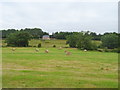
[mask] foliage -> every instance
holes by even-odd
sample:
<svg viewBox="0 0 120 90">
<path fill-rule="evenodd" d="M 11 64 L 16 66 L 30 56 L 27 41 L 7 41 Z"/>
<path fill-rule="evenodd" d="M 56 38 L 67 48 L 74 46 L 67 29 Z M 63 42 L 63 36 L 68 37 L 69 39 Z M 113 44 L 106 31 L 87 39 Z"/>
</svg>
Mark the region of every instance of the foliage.
<svg viewBox="0 0 120 90">
<path fill-rule="evenodd" d="M 56 47 L 56 45 L 53 45 L 53 47 Z"/>
<path fill-rule="evenodd" d="M 120 53 L 120 47 L 119 47 L 117 52 Z"/>
<path fill-rule="evenodd" d="M 76 47 L 80 49 L 94 50 L 98 48 L 97 47 L 95 43 L 92 43 L 92 38 L 89 34 L 89 32 L 83 32 L 85 33 L 80 32 L 82 33 L 72 34 L 74 35 L 69 35 L 67 38 L 67 42 L 65 43 L 69 43 L 69 46 L 73 48 Z"/>
<path fill-rule="evenodd" d="M 61 39 L 67 39 L 66 36 L 76 34 L 80 33 L 78 32 L 56 32 L 51 35 L 52 38 Z M 95 32 L 90 32 L 91 37 L 92 35 L 92 40 L 100 40 L 102 35 L 100 34 L 97 35 Z M 82 30 L 82 32 L 83 32 L 83 31 Z"/>
<path fill-rule="evenodd" d="M 96 43 L 91 42 L 91 46 L 90 50 L 97 50 L 98 47 Z"/>
<path fill-rule="evenodd" d="M 90 35 L 92 36 L 92 40 L 101 40 L 101 36 L 103 35 L 99 34 L 98 35 L 94 32 L 91 32 Z"/>
<path fill-rule="evenodd" d="M 91 44 L 91 39 L 92 39 L 90 35 L 87 34 L 89 33 L 84 33 L 86 34 L 79 34 L 79 36 L 77 46 L 79 48 L 83 48 L 88 50 L 92 49 Z"/>
<path fill-rule="evenodd" d="M 8 35 L 12 33 L 19 32 L 23 32 L 24 31 L 28 33 L 33 37 L 31 38 L 37 39 L 42 38 L 43 35 L 50 35 L 46 32 L 43 32 L 42 29 L 38 28 L 27 28 L 19 30 L 14 29 L 2 30 L 0 32 L 2 32 L 2 38 L 7 38 Z"/>
<path fill-rule="evenodd" d="M 1 33 L 2 31 L 2 38 L 7 38 L 8 35 L 12 33 L 18 32 L 18 30 L 12 29 L 7 29 L 9 30 L 4 30 L 0 31 Z"/>
<path fill-rule="evenodd" d="M 118 35 L 114 34 L 106 34 L 103 36 L 102 37 L 101 42 L 102 40 L 102 45 L 103 47 L 107 47 L 109 49 L 113 49 L 118 47 Z"/>
<path fill-rule="evenodd" d="M 38 46 L 39 49 L 41 47 L 41 43 L 39 43 Z"/>
<path fill-rule="evenodd" d="M 78 39 L 77 35 L 74 34 L 72 35 L 67 36 L 67 43 L 68 43 L 70 47 L 75 48 L 77 43 L 77 37 Z"/>
<path fill-rule="evenodd" d="M 53 33 L 51 37 L 53 38 L 60 39 L 66 39 L 67 37 L 68 36 L 79 32 L 56 32 L 54 33 Z"/>
<path fill-rule="evenodd" d="M 32 35 L 32 37 L 37 39 L 42 37 L 43 36 L 43 32 L 42 29 L 37 28 L 29 29 L 31 28 L 26 28 L 23 30 L 21 28 L 21 31 L 24 31 L 27 32 Z"/>
<path fill-rule="evenodd" d="M 9 35 L 8 36 L 6 39 L 7 46 L 21 47 L 27 47 L 29 43 L 28 41 L 31 39 L 30 33 L 29 35 L 27 32 L 15 32 L 17 33 L 12 33 Z"/>
</svg>

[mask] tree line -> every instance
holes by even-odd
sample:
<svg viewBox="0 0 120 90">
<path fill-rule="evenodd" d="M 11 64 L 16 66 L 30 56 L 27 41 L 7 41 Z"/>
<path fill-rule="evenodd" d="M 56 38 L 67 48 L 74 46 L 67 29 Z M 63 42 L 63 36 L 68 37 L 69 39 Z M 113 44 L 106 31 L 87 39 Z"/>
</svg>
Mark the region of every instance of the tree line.
<svg viewBox="0 0 120 90">
<path fill-rule="evenodd" d="M 49 33 L 47 32 L 43 32 L 43 30 L 39 28 L 26 28 L 24 29 L 19 29 L 21 30 L 15 29 L 10 29 L 4 30 L 0 30 L 0 34 L 2 31 L 2 36 L 3 40 L 5 37 L 6 39 L 8 35 L 12 33 L 20 32 L 24 32 L 22 31 L 27 32 L 32 36 L 33 39 L 37 39 L 42 38 L 43 35 L 49 35 Z M 67 37 L 66 36 L 80 33 L 78 32 L 54 32 L 56 33 L 51 33 L 53 34 L 49 36 L 52 38 L 59 39 L 67 39 Z M 101 37 L 107 34 L 113 34 L 111 33 L 98 34 L 94 32 L 86 31 L 90 33 L 89 34 L 92 38 L 92 40 L 101 40 Z M 118 35 L 118 33 L 114 32 L 112 33 Z M 83 32 L 85 31 L 80 31 Z"/>
<path fill-rule="evenodd" d="M 1 33 L 2 31 L 2 36 L 3 40 L 5 37 L 6 39 L 8 35 L 9 37 L 9 34 L 19 32 L 25 32 L 29 33 L 32 37 L 33 39 L 37 39 L 42 38 L 43 35 L 49 35 L 49 33 L 41 31 L 43 30 L 39 28 L 26 28 L 24 29 L 17 30 L 15 29 L 10 29 L 4 30 L 0 30 Z"/>
<path fill-rule="evenodd" d="M 66 44 L 70 44 L 68 45 L 72 48 L 84 49 L 91 50 L 97 50 L 99 48 L 103 48 L 107 50 L 110 49 L 115 49 L 119 48 L 120 44 L 119 45 L 120 41 L 120 38 L 119 40 L 120 35 L 119 33 L 113 32 L 111 33 L 97 34 L 94 32 L 87 31 L 85 32 L 86 31 L 83 31 L 79 32 L 56 32 L 49 36 L 52 38 L 59 39 L 64 39 L 66 40 Z M 39 28 L 35 28 L 29 29 L 31 28 L 24 28 L 26 29 L 16 30 L 15 29 L 1 30 L 0 32 L 2 32 L 2 38 L 5 38 L 5 42 L 7 43 L 7 46 L 12 46 L 25 47 L 29 46 L 29 40 L 32 39 L 37 39 L 42 38 L 43 35 L 49 35 L 49 33 L 41 31 L 43 30 Z M 98 46 L 92 41 L 97 40 L 98 40 L 102 42 L 102 44 Z"/>
<path fill-rule="evenodd" d="M 99 48 L 114 49 L 119 47 L 120 46 L 119 41 L 120 43 L 119 35 L 120 37 L 120 34 L 114 33 L 106 33 L 100 37 L 102 38 L 100 39 L 102 43 L 100 44 L 102 45 L 97 46 L 96 43 L 92 42 L 93 41 L 92 38 L 91 33 L 90 35 L 89 31 L 84 33 L 82 32 L 80 32 L 76 34 L 70 35 L 67 36 L 67 45 L 68 43 L 70 47 L 82 49 L 93 50 L 97 50 Z"/>
<path fill-rule="evenodd" d="M 51 37 L 58 39 L 67 39 L 67 37 L 66 36 L 74 34 L 78 34 L 80 32 L 56 32 L 51 35 Z M 92 35 L 92 40 L 101 40 L 102 35 L 100 34 L 96 34 L 98 33 L 88 31 L 90 35 L 91 37 Z M 85 31 L 80 31 L 83 32 Z"/>
</svg>

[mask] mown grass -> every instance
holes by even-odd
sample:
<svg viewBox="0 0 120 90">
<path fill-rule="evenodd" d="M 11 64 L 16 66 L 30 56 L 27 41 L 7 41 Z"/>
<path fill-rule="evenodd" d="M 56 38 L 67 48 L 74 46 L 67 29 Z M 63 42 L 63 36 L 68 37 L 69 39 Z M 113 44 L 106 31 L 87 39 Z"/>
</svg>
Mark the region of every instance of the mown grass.
<svg viewBox="0 0 120 90">
<path fill-rule="evenodd" d="M 40 51 L 38 52 L 35 51 L 35 48 L 31 47 L 27 48 L 16 48 L 16 51 L 12 52 L 11 47 L 6 47 L 2 48 L 3 52 L 2 51 L 3 74 L 3 78 L 2 76 L 3 82 L 3 88 L 117 88 L 118 86 L 118 53 L 90 51 L 85 52 L 74 48 L 64 48 L 60 50 L 57 48 L 52 48 L 50 47 L 52 42 L 52 40 L 49 44 L 48 48 L 46 43 L 44 47 L 40 48 Z M 72 52 L 72 54 L 68 56 L 63 52 L 66 50 Z M 56 45 L 61 46 L 59 42 L 64 42 L 62 45 L 64 46 L 65 45 L 65 41 L 56 41 Z M 46 50 L 46 47 L 49 51 L 49 53 L 45 53 L 44 50 Z M 32 45 L 38 41 L 34 41 L 33 40 Z M 102 71 L 101 67 L 102 68 L 104 69 Z"/>
<path fill-rule="evenodd" d="M 66 40 L 58 40 L 54 39 L 50 40 L 44 40 L 46 41 L 38 39 L 37 39 L 33 39 L 29 41 L 29 46 L 36 47 L 37 47 L 40 42 L 42 46 L 42 48 L 52 48 L 54 44 L 55 45 L 57 46 L 55 47 L 69 47 L 69 45 L 66 45 Z M 0 41 L 3 43 L 0 43 L 1 46 L 5 46 L 8 44 L 5 43 L 5 39 L 1 40 Z M 91 41 L 98 46 L 101 44 L 101 41 L 93 41 L 95 40 Z"/>
<path fill-rule="evenodd" d="M 37 39 L 33 39 L 29 41 L 29 46 L 33 47 L 37 47 L 40 42 L 43 48 L 52 48 L 54 44 L 55 45 L 57 46 L 55 47 L 69 47 L 69 45 L 66 45 L 66 40 L 55 40 L 57 39 L 53 40 L 55 39 L 51 40 L 45 40 Z M 0 41 L 3 43 L 0 43 L 1 46 L 6 46 L 7 44 L 6 42 L 5 44 L 5 39 L 1 40 Z"/>
<path fill-rule="evenodd" d="M 67 47 L 69 45 L 66 45 L 66 40 L 53 40 L 55 39 L 51 40 L 44 40 L 46 41 L 42 40 L 37 40 L 33 39 L 29 41 L 29 45 L 32 46 L 37 46 L 40 42 L 42 45 L 42 47 L 48 48 L 49 47 L 53 47 L 53 45 L 56 45 L 56 47 Z"/>
</svg>

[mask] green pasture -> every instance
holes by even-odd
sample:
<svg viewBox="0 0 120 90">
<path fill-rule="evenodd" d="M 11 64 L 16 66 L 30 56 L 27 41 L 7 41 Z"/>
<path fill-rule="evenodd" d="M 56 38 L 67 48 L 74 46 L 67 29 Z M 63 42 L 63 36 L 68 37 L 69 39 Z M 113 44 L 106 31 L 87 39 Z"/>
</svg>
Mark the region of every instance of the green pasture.
<svg viewBox="0 0 120 90">
<path fill-rule="evenodd" d="M 37 47 L 40 42 L 42 44 L 42 48 L 52 48 L 54 44 L 55 45 L 57 46 L 55 47 L 69 47 L 69 45 L 66 45 L 66 40 L 58 40 L 54 39 L 50 40 L 44 40 L 46 41 L 39 39 L 33 39 L 29 41 L 29 46 L 33 47 Z M 5 39 L 1 40 L 0 41 L 1 42 L 3 43 L 0 43 L 1 46 L 5 46 L 8 44 L 5 43 Z M 101 44 L 101 41 L 91 41 L 98 46 Z"/>
<path fill-rule="evenodd" d="M 25 48 L 21 47 L 21 48 L 16 47 L 16 50 L 14 51 L 11 50 L 12 47 L 3 47 L 2 50 L 2 67 L 3 71 L 2 82 L 3 88 L 117 88 L 118 86 L 118 55 L 117 53 L 105 52 L 89 51 L 85 52 L 74 48 L 62 48 L 60 51 L 58 48 L 60 46 L 66 46 L 65 41 L 63 40 L 57 41 L 56 39 L 56 42 L 52 41 L 46 44 L 44 43 L 42 47 L 39 52 L 36 52 L 35 49 L 37 47 L 31 47 Z M 29 43 L 36 46 L 35 42 L 37 43 L 40 41 L 34 40 Z M 73 54 L 69 55 L 66 55 L 64 51 L 66 50 L 69 51 Z M 57 45 L 58 47 L 54 48 L 50 47 L 54 44 L 53 43 Z M 47 49 L 50 51 L 47 53 L 43 52 Z"/>
<path fill-rule="evenodd" d="M 55 39 L 51 40 L 45 40 L 37 39 L 33 39 L 29 41 L 29 46 L 33 47 L 37 47 L 40 42 L 42 45 L 42 47 L 46 48 L 53 47 L 53 45 L 56 45 L 56 47 L 68 47 L 70 46 L 66 45 L 66 40 L 53 40 Z M 1 46 L 6 46 L 8 44 L 5 43 L 5 39 L 1 40 L 0 41 L 1 42 L 3 43 L 0 43 Z"/>
</svg>

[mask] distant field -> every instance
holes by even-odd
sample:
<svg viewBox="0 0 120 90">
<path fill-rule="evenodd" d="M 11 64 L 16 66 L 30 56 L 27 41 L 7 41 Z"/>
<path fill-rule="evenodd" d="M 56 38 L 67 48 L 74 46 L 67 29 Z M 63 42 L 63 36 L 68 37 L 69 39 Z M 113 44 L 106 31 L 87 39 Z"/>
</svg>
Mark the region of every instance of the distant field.
<svg viewBox="0 0 120 90">
<path fill-rule="evenodd" d="M 43 48 L 50 47 L 50 48 L 54 46 L 52 45 L 56 45 L 56 47 L 61 47 L 59 46 L 64 47 L 69 47 L 69 45 L 66 45 L 66 40 L 46 40 L 44 41 L 36 39 L 33 39 L 29 41 L 29 45 L 32 46 L 36 46 L 40 43 L 41 43 Z M 91 41 L 94 42 L 97 46 L 101 44 L 101 41 Z M 0 45 L 6 46 L 7 44 L 6 45 L 5 40 L 2 40 L 2 43 Z"/>
<path fill-rule="evenodd" d="M 90 51 L 86 52 L 80 51 L 76 49 L 70 49 L 70 48 L 59 50 L 56 48 L 48 48 L 49 52 L 48 54 L 44 53 L 45 48 L 41 48 L 39 52 L 35 52 L 34 48 L 19 48 L 14 52 L 11 51 L 11 48 L 3 48 L 3 57 L 2 55 L 3 61 L 3 87 L 6 88 L 22 88 L 26 87 L 35 88 L 35 87 L 40 88 L 86 88 L 117 88 L 118 86 L 118 81 L 117 83 L 118 77 L 118 64 L 118 57 L 117 53 L 110 53 Z M 72 51 L 72 55 L 68 56 L 65 55 L 64 50 Z"/>
<path fill-rule="evenodd" d="M 44 41 L 40 40 L 36 40 L 32 39 L 34 40 L 30 40 L 29 45 L 33 46 L 37 46 L 40 42 L 42 45 L 42 47 L 47 48 L 49 48 L 50 46 L 50 48 L 54 46 L 52 45 L 56 45 L 56 47 L 67 47 L 69 45 L 66 45 L 66 40 L 46 40 Z"/>
<path fill-rule="evenodd" d="M 85 52 L 74 48 L 64 48 L 60 50 L 57 48 L 61 46 L 63 47 L 67 47 L 69 46 L 64 43 L 67 41 L 63 40 L 54 40 L 46 41 L 34 40 L 30 40 L 30 45 L 34 46 L 38 46 L 36 45 L 41 42 L 42 43 L 42 47 L 39 52 L 36 52 L 35 49 L 37 47 L 25 47 L 27 48 L 22 47 L 20 48 L 16 47 L 16 51 L 12 51 L 10 47 L 3 47 L 2 50 L 3 78 L 2 76 L 3 82 L 3 88 L 117 88 L 118 86 L 118 54 L 116 53 L 105 52 L 89 51 Z M 64 51 L 66 50 L 72 52 L 72 55 L 67 56 Z M 46 47 L 49 51 L 49 53 L 45 53 Z M 55 48 L 51 48 L 54 44 L 58 47 Z M 95 43 L 99 44 L 102 42 L 97 41 Z"/>
</svg>

